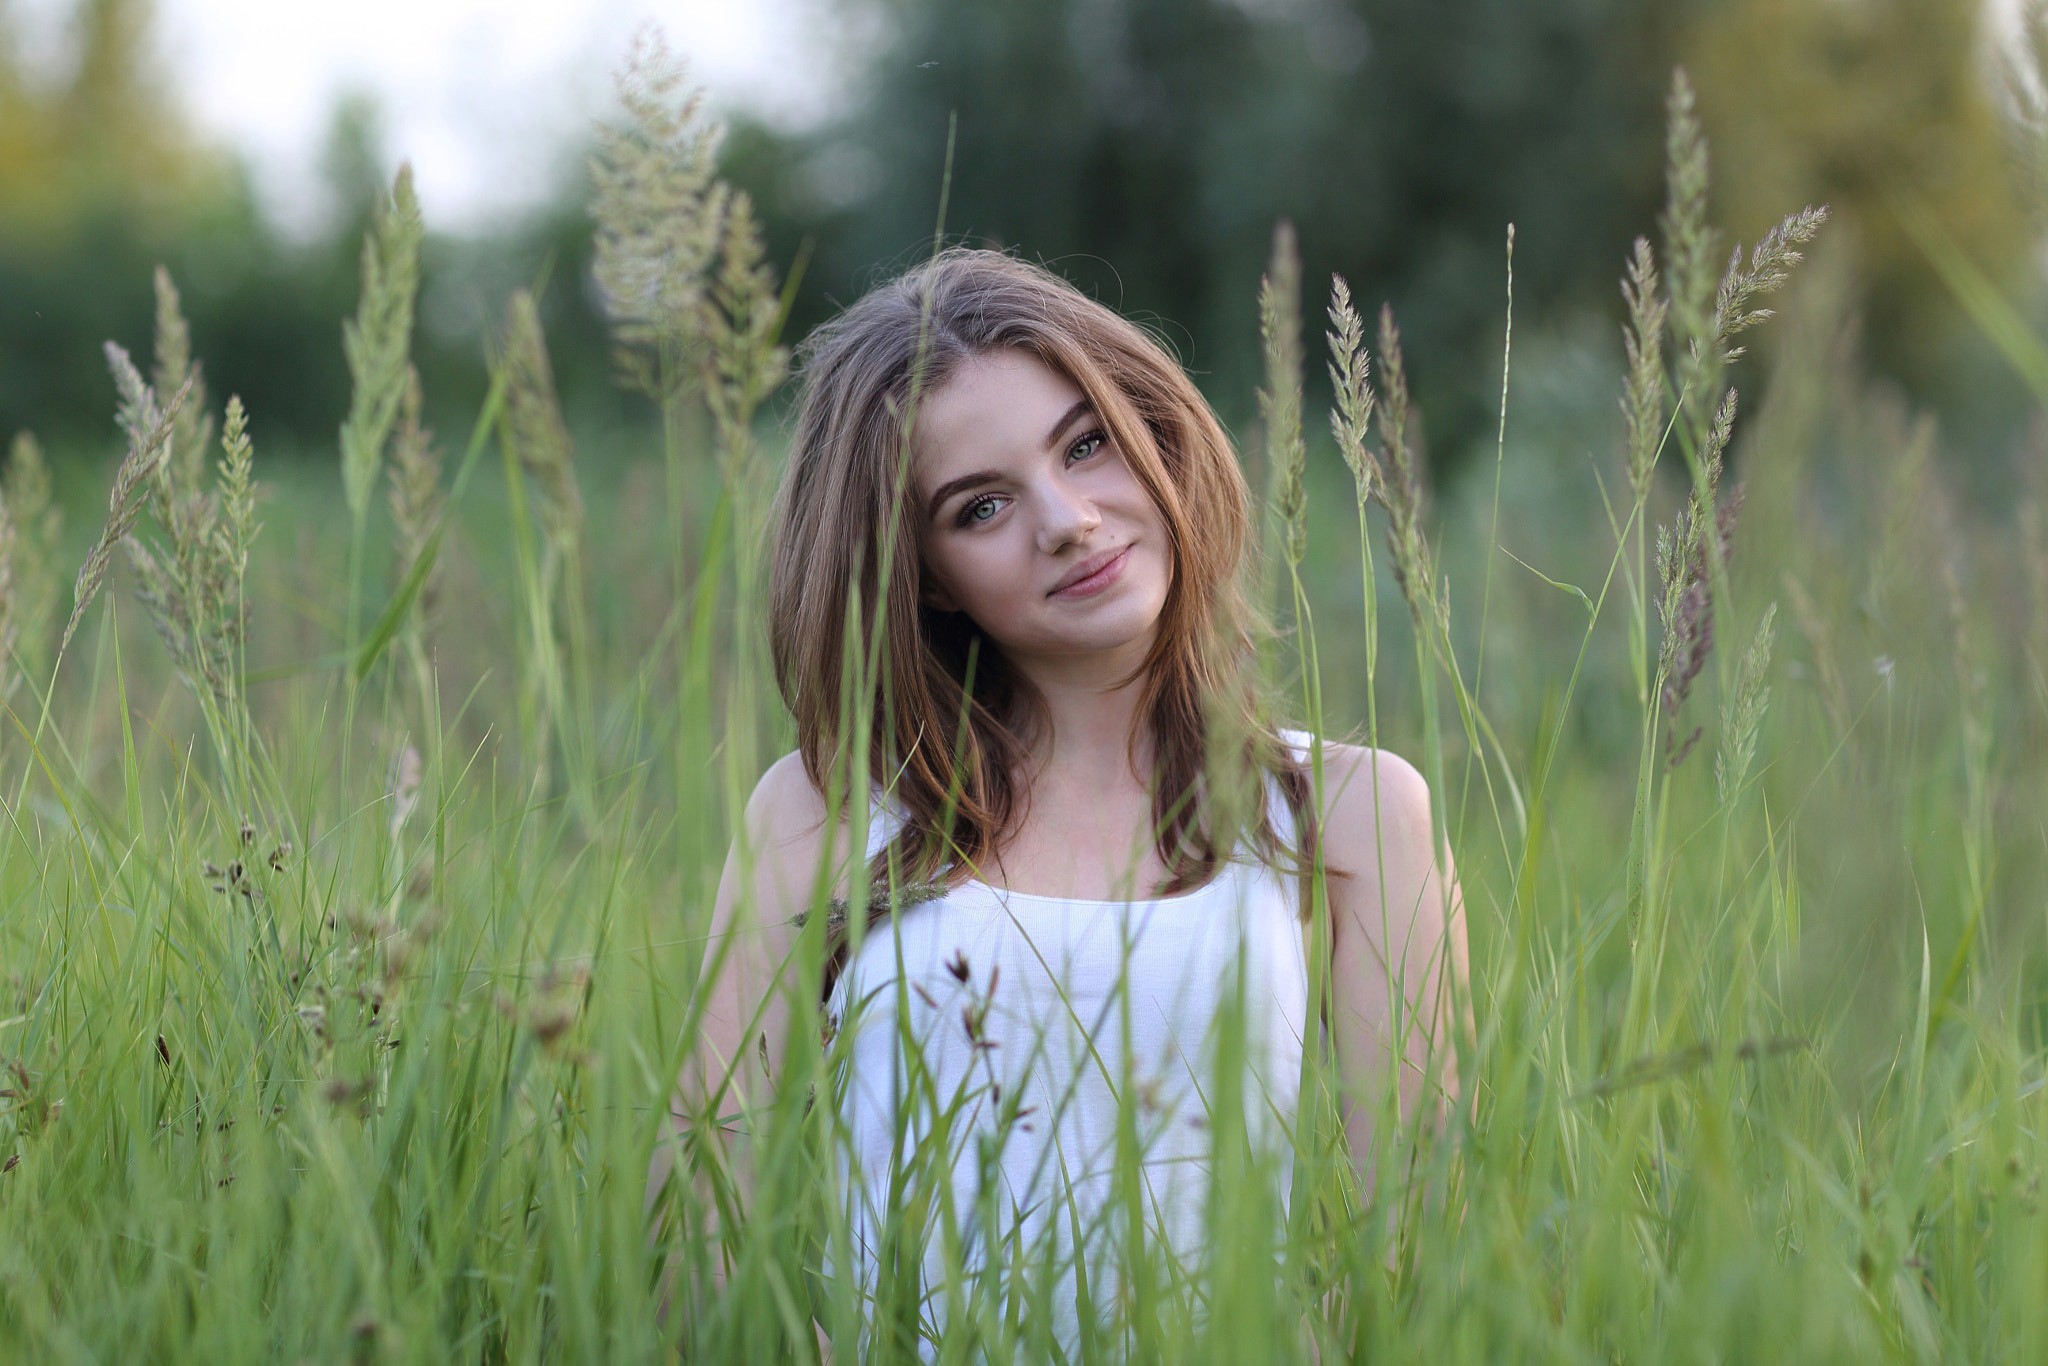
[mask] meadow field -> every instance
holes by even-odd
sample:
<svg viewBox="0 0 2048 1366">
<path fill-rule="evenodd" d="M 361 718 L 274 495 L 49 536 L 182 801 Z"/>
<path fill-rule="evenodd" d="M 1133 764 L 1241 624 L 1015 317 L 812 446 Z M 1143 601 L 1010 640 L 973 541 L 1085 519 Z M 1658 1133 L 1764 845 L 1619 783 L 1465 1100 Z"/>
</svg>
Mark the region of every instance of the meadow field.
<svg viewBox="0 0 2048 1366">
<path fill-rule="evenodd" d="M 47 1361 L 764 1360 L 918 1354 L 919 1312 L 895 1280 L 870 1304 L 817 1269 L 847 1232 L 831 1186 L 833 1038 L 799 1032 L 773 1107 L 729 1116 L 754 1177 L 742 1204 L 723 1134 L 671 1132 L 665 1098 L 700 1026 L 710 905 L 745 797 L 793 735 L 767 660 L 762 545 L 782 450 L 784 264 L 764 261 L 747 204 L 713 175 L 702 120 L 657 64 L 638 67 L 597 163 L 598 269 L 626 381 L 658 416 L 641 437 L 571 434 L 530 296 L 504 300 L 487 401 L 469 430 L 426 432 L 408 361 L 420 224 L 402 177 L 364 245 L 362 303 L 345 336 L 355 396 L 323 461 L 270 461 L 230 396 L 208 391 L 165 276 L 151 354 L 111 355 L 116 460 L 60 463 L 18 440 L 0 484 L 5 707 L 0 738 L 0 1358 Z M 1262 296 L 1269 366 L 1258 422 L 1237 433 L 1265 510 L 1260 589 L 1278 629 L 1262 661 L 1285 722 L 1394 749 L 1424 769 L 1466 893 L 1472 1030 L 1456 1044 L 1468 1107 L 1411 1149 L 1382 1095 L 1384 1150 L 1368 1196 L 1334 1126 L 1327 1064 L 1311 1066 L 1285 1217 L 1235 1172 L 1242 1144 L 1220 1123 L 1209 1260 L 1146 1271 L 1084 1355 L 1152 1360 L 1966 1361 L 2048 1359 L 2042 1004 L 2048 873 L 2048 476 L 1991 515 L 1955 487 L 1938 430 L 1866 378 L 1817 212 L 1739 250 L 1706 223 L 1707 155 L 1682 84 L 1671 99 L 1670 205 L 1627 262 L 1608 335 L 1526 365 L 1503 327 L 1501 435 L 1492 468 L 1432 497 L 1407 396 L 1395 324 L 1299 275 L 1282 230 Z M 939 1360 L 1037 1360 L 1051 1352 L 1042 1284 L 955 1284 Z M 915 1248 L 943 1216 L 938 1179 L 905 1189 L 890 1238 Z M 1993 297 L 1977 309 L 2023 366 L 2040 348 Z M 1329 363 L 1338 417 L 1303 411 L 1303 378 Z M 691 1174 L 647 1200 L 647 1170 L 660 1144 Z M 828 917 L 817 915 L 799 950 L 815 970 Z"/>
</svg>

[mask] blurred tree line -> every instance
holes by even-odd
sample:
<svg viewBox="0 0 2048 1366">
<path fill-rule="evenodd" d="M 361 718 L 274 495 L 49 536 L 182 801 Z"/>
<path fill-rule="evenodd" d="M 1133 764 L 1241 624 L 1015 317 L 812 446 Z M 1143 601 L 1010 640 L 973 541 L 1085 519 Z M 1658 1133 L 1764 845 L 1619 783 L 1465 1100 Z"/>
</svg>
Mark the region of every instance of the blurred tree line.
<svg viewBox="0 0 2048 1366">
<path fill-rule="evenodd" d="M 727 175 L 755 194 L 779 259 L 808 258 L 790 329 L 797 335 L 931 244 L 945 182 L 947 238 L 1016 247 L 1161 330 L 1233 420 L 1249 413 L 1255 362 L 1255 294 L 1276 217 L 1298 225 L 1311 286 L 1340 270 L 1366 304 L 1388 299 L 1401 318 L 1436 457 L 1451 461 L 1491 432 L 1498 377 L 1506 223 L 1515 222 L 1517 310 L 1527 337 L 1592 316 L 1619 321 L 1616 279 L 1632 236 L 1651 229 L 1662 202 L 1662 103 L 1674 63 L 1691 66 L 1714 150 L 1722 219 L 1745 240 L 1808 200 L 1833 204 L 1832 248 L 1853 254 L 1876 364 L 1925 404 L 1984 408 L 1991 369 L 1895 218 L 1901 197 L 1932 206 L 1982 268 L 2017 285 L 2035 235 L 2020 211 L 1992 78 L 1996 61 L 1981 0 L 1431 0 L 1009 0 L 997 6 L 930 0 L 839 0 L 859 43 L 850 101 L 822 126 L 791 131 L 740 115 L 723 146 Z M 161 259 L 177 276 L 214 392 L 241 392 L 269 444 L 327 449 L 347 399 L 338 328 L 354 302 L 357 242 L 367 209 L 392 168 L 371 107 L 355 101 L 338 110 L 325 161 L 337 213 L 315 241 L 289 241 L 259 213 L 244 170 L 183 121 L 149 40 L 149 0 L 77 0 L 73 68 L 61 73 L 21 71 L 0 0 L 0 435 L 32 424 L 54 439 L 110 433 L 111 391 L 98 361 L 100 340 L 146 341 L 150 266 Z M 485 237 L 429 239 L 418 353 L 431 404 L 452 423 L 476 400 L 495 301 L 545 272 L 547 323 L 565 398 L 587 422 L 630 420 L 633 407 L 609 388 L 603 338 L 586 285 L 590 233 L 578 184 L 557 204 Z"/>
<path fill-rule="evenodd" d="M 260 449 L 330 451 L 349 396 L 339 330 L 356 303 L 360 241 L 377 197 L 387 192 L 396 159 L 383 144 L 377 109 L 362 97 L 341 100 L 320 155 L 332 214 L 310 241 L 288 236 L 262 212 L 246 168 L 225 148 L 207 144 L 183 113 L 154 41 L 151 0 L 77 0 L 70 22 L 70 60 L 60 71 L 26 70 L 5 0 L 0 0 L 0 444 L 14 431 L 32 427 L 57 452 L 114 444 L 113 392 L 100 347 L 109 338 L 146 357 L 153 317 L 152 270 L 164 263 L 179 286 L 212 393 L 243 396 Z M 483 391 L 482 358 L 491 313 L 512 289 L 551 269 L 549 322 L 564 344 L 558 362 L 568 389 L 590 400 L 611 404 L 600 323 L 574 286 L 587 264 L 589 232 L 582 202 L 568 198 L 501 232 L 478 238 L 429 235 L 415 353 L 435 414 L 465 429 Z"/>
</svg>

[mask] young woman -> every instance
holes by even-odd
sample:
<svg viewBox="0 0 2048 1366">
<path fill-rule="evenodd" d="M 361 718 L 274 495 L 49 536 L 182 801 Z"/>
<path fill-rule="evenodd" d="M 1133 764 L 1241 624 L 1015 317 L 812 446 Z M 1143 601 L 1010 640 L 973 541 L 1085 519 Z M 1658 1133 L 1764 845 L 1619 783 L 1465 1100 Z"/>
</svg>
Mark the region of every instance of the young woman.
<svg viewBox="0 0 2048 1366">
<path fill-rule="evenodd" d="M 1230 441 L 1190 379 L 1150 335 L 1047 271 L 994 251 L 950 250 L 872 291 L 805 344 L 802 405 L 773 519 L 771 623 L 775 669 L 800 742 L 759 780 L 717 895 L 712 952 L 723 957 L 705 1019 L 705 1049 L 680 1082 L 675 1122 L 686 1127 L 722 1085 L 721 1113 L 765 1103 L 794 1029 L 841 1034 L 837 1093 L 855 1266 L 872 1292 L 886 1262 L 929 1326 L 942 1325 L 962 1281 L 1022 1267 L 1033 1288 L 1016 1292 L 1070 1352 L 1090 1313 L 1113 1297 L 1132 1245 L 1152 1247 L 1173 1275 L 1198 1270 L 1219 1097 L 1240 1096 L 1252 1150 L 1285 1153 L 1304 1043 L 1326 1030 L 1349 1090 L 1346 1131 L 1361 1170 L 1370 1172 L 1376 1099 L 1393 1069 L 1404 1114 L 1455 1093 L 1448 978 L 1464 964 L 1464 933 L 1447 857 L 1433 859 L 1428 792 L 1414 767 L 1389 753 L 1324 742 L 1323 800 L 1313 800 L 1307 734 L 1274 729 L 1252 679 L 1260 623 L 1246 592 L 1252 502 Z M 847 894 L 857 812 L 830 819 L 825 791 L 846 789 L 850 735 L 868 734 L 865 848 L 873 899 L 832 925 L 825 981 L 793 982 L 792 953 L 822 865 Z M 1328 872 L 1332 1007 L 1320 1030 L 1309 1001 L 1303 888 L 1319 857 Z M 865 704 L 846 686 L 848 643 L 879 632 L 882 679 Z M 1219 1057 L 1236 1059 L 1241 1084 L 1218 1087 Z"/>
</svg>

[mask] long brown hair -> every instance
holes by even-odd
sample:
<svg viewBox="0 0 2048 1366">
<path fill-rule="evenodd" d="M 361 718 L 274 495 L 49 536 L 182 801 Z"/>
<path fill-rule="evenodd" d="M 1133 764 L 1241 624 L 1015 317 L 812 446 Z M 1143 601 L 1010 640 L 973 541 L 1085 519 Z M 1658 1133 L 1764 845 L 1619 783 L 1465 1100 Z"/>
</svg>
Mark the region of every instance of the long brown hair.
<svg viewBox="0 0 2048 1366">
<path fill-rule="evenodd" d="M 871 885 L 958 884 L 1001 849 L 1029 797 L 1016 783 L 1045 714 L 1042 694 L 992 648 L 966 614 L 938 611 L 922 603 L 909 439 L 919 398 L 940 388 L 964 359 L 1006 349 L 1027 353 L 1079 386 L 1158 509 L 1167 531 L 1173 573 L 1158 632 L 1143 664 L 1140 709 L 1154 735 L 1153 809 L 1158 850 L 1172 877 L 1160 896 L 1204 886 L 1249 832 L 1261 857 L 1307 876 L 1317 836 L 1306 770 L 1271 727 L 1254 668 L 1256 644 L 1271 634 L 1247 590 L 1253 503 L 1231 442 L 1208 404 L 1171 355 L 1146 331 L 1045 269 L 996 251 L 950 248 L 875 289 L 813 333 L 800 349 L 802 399 L 773 515 L 770 622 L 776 680 L 795 719 L 804 766 L 820 792 L 866 720 L 868 772 L 887 783 L 908 819 L 868 866 Z M 1257 779 L 1274 774 L 1296 815 L 1301 847 L 1288 850 L 1269 818 Z M 879 669 L 859 697 L 842 685 L 850 645 L 864 654 L 879 621 Z"/>
</svg>

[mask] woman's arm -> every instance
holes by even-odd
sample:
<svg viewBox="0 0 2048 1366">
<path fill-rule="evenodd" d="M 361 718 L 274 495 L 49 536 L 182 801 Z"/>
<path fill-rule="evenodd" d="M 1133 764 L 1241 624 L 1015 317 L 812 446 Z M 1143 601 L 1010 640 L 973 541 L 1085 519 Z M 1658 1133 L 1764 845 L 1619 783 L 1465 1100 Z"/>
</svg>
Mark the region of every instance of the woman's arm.
<svg viewBox="0 0 2048 1366">
<path fill-rule="evenodd" d="M 1454 1007 L 1466 999 L 1467 943 L 1462 901 L 1447 845 L 1432 859 L 1430 795 L 1426 781 L 1412 764 L 1384 750 L 1325 745 L 1325 864 L 1353 875 L 1328 879 L 1333 934 L 1331 1029 L 1346 1098 L 1345 1127 L 1354 1160 L 1369 1186 L 1374 1170 L 1375 1125 L 1389 1066 L 1398 1069 L 1396 1090 L 1403 1129 L 1420 1113 L 1425 1124 L 1437 1123 L 1460 1099 L 1454 1029 L 1465 1021 Z"/>
<path fill-rule="evenodd" d="M 773 763 L 751 794 L 743 818 L 747 857 L 736 839 L 725 861 L 714 904 L 699 990 L 708 992 L 698 1036 L 681 1069 L 668 1107 L 675 1138 L 657 1142 L 650 1165 L 646 1198 L 650 1211 L 670 1177 L 680 1141 L 696 1126 L 727 1117 L 718 1147 L 730 1165 L 743 1204 L 751 1194 L 753 1154 L 738 1113 L 770 1104 L 791 1031 L 791 956 L 797 934 L 796 916 L 808 903 L 825 843 L 825 806 L 794 752 Z M 833 856 L 843 858 L 848 840 L 842 823 Z M 695 1196 L 710 1208 L 710 1189 L 701 1180 Z M 723 1260 L 714 1261 L 714 1279 L 723 1282 Z"/>
</svg>

